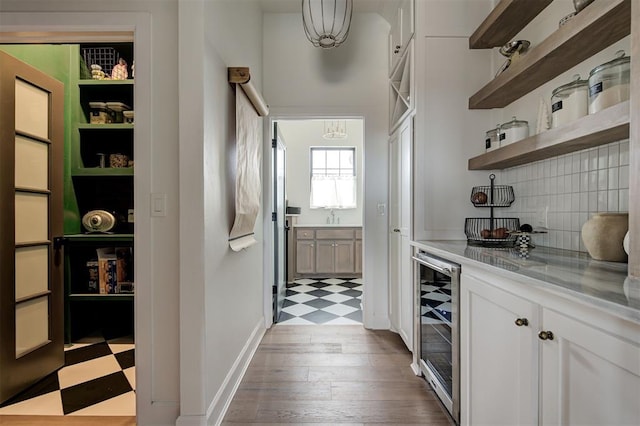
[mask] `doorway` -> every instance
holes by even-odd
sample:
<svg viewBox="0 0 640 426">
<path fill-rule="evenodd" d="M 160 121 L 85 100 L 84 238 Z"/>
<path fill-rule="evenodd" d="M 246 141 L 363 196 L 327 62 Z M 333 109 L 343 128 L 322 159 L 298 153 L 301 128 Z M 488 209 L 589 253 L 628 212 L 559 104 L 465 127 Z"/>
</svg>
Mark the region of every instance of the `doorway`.
<svg viewBox="0 0 640 426">
<path fill-rule="evenodd" d="M 61 229 L 55 238 L 58 260 L 64 267 L 64 300 L 60 298 L 50 309 L 64 311 L 64 327 L 55 327 L 64 337 L 65 348 L 60 347 L 61 369 L 35 378 L 5 398 L 0 406 L 0 415 L 87 415 L 136 416 L 134 326 L 134 262 L 133 207 L 133 124 L 125 122 L 122 111 L 133 107 L 134 86 L 127 69 L 116 77 L 102 60 L 110 64 L 132 64 L 133 46 L 131 42 L 101 43 L 50 44 L 1 45 L 0 48 L 19 62 L 61 81 L 64 86 L 65 109 L 64 116 L 64 140 L 65 162 L 61 157 L 57 166 L 64 170 L 61 180 L 64 212 L 57 221 Z M 98 97 L 101 104 L 111 103 L 114 108 L 93 107 Z M 101 75 L 91 73 L 99 63 L 104 70 Z M 105 76 L 114 77 L 110 82 Z"/>
<path fill-rule="evenodd" d="M 286 289 L 279 301 L 282 307 L 273 322 L 284 325 L 343 324 L 362 324 L 362 295 L 364 286 L 362 263 L 363 208 L 364 120 L 360 118 L 333 117 L 307 119 L 274 119 L 280 140 L 286 147 L 284 191 L 280 191 L 280 200 L 274 197 L 273 206 L 283 202 L 285 207 L 284 238 L 274 238 L 274 252 L 282 251 L 286 260 L 285 265 Z"/>
</svg>

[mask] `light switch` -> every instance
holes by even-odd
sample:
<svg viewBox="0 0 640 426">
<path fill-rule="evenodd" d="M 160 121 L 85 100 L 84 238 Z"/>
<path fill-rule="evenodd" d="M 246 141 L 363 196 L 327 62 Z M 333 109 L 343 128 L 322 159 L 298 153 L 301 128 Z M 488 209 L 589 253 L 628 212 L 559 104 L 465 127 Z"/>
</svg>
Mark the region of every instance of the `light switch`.
<svg viewBox="0 0 640 426">
<path fill-rule="evenodd" d="M 162 217 L 166 216 L 166 201 L 167 195 L 164 193 L 151 193 L 151 217 Z"/>
<path fill-rule="evenodd" d="M 385 216 L 386 212 L 386 204 L 380 203 L 381 204 L 377 204 L 377 214 L 380 216 Z"/>
</svg>

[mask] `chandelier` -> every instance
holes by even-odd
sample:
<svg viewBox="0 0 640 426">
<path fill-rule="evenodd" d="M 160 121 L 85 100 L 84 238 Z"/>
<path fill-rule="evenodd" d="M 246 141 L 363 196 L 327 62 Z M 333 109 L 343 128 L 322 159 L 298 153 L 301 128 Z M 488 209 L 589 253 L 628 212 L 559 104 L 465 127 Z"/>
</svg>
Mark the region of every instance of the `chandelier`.
<svg viewBox="0 0 640 426">
<path fill-rule="evenodd" d="M 306 36 L 315 47 L 330 48 L 339 46 L 345 41 L 348 35 L 350 27 L 352 14 L 352 0 L 302 0 L 302 6 L 303 24 Z"/>
<path fill-rule="evenodd" d="M 324 121 L 324 131 L 323 138 L 331 140 L 334 139 L 343 139 L 347 138 L 346 125 L 346 121 Z"/>
</svg>

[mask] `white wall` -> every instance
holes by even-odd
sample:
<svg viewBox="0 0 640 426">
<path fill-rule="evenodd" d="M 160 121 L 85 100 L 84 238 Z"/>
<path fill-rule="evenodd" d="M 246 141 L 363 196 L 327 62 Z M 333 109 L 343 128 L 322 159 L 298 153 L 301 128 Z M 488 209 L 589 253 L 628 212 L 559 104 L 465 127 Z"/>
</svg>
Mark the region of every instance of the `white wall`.
<svg viewBox="0 0 640 426">
<path fill-rule="evenodd" d="M 378 203 L 387 204 L 388 152 L 387 144 L 388 134 L 388 64 L 387 49 L 389 25 L 379 14 L 355 14 L 348 40 L 339 48 L 325 51 L 313 47 L 304 36 L 300 14 L 270 14 L 264 14 L 264 75 L 263 84 L 265 98 L 272 108 L 272 118 L 303 118 L 345 116 L 354 118 L 363 117 L 365 121 L 364 174 L 364 208 L 363 215 L 364 237 L 364 324 L 372 328 L 388 328 L 387 265 L 387 217 L 378 215 L 376 207 Z"/>
<path fill-rule="evenodd" d="M 256 2 L 219 0 L 214 2 L 194 1 L 180 2 L 181 77 L 180 94 L 181 116 L 180 172 L 182 204 L 181 231 L 182 298 L 181 327 L 181 414 L 178 424 L 198 424 L 215 423 L 222 414 L 255 344 L 264 330 L 263 308 L 262 243 L 237 253 L 230 250 L 227 240 L 235 214 L 235 98 L 233 87 L 227 81 L 227 66 L 249 66 L 257 88 L 261 79 L 262 15 Z M 261 217 L 255 229 L 258 242 L 263 241 Z"/>
<path fill-rule="evenodd" d="M 490 113 L 486 111 L 472 111 L 468 109 L 468 97 L 488 82 L 491 69 L 491 55 L 489 51 L 468 49 L 468 38 L 490 11 L 490 2 L 473 0 L 453 1 L 417 0 L 416 7 L 417 22 L 415 39 L 417 103 L 416 108 L 414 154 L 414 208 L 413 239 L 465 239 L 464 224 L 466 217 L 483 217 L 489 213 L 474 208 L 469 200 L 472 186 L 488 183 L 488 173 L 467 171 L 467 162 L 483 140 L 485 129 Z"/>
<path fill-rule="evenodd" d="M 310 209 L 310 148 L 335 146 L 344 147 L 355 147 L 356 156 L 355 163 L 357 182 L 357 208 L 349 209 L 338 209 L 334 210 L 335 219 L 342 225 L 362 226 L 363 196 L 362 184 L 363 180 L 363 135 L 364 128 L 362 120 L 346 120 L 346 127 L 347 139 L 326 140 L 322 136 L 324 129 L 324 120 L 279 120 L 278 125 L 286 145 L 286 192 L 289 206 L 296 206 L 301 207 L 301 215 L 297 218 L 298 224 L 311 225 L 326 224 L 331 212 L 326 209 Z"/>
</svg>

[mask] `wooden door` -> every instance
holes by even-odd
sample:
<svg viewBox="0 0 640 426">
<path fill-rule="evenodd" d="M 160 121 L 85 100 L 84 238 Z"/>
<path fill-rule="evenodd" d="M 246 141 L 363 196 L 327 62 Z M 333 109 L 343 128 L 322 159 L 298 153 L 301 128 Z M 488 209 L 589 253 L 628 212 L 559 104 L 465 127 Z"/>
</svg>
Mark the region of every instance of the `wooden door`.
<svg viewBox="0 0 640 426">
<path fill-rule="evenodd" d="M 640 420 L 640 333 L 636 324 L 606 315 L 587 313 L 588 324 L 554 310 L 544 308 L 542 314 L 541 330 L 553 332 L 553 340 L 540 340 L 541 349 L 541 404 L 540 409 L 542 425 L 627 425 L 638 424 Z"/>
<path fill-rule="evenodd" d="M 484 282 L 463 274 L 461 279 L 460 310 L 461 403 L 460 407 L 461 425 L 537 425 L 537 400 L 536 336 L 538 325 L 537 305 Z M 515 323 L 519 318 L 521 326 Z"/>
<path fill-rule="evenodd" d="M 0 214 L 0 402 L 5 401 L 64 365 L 63 335 L 63 249 L 54 247 L 54 239 L 63 233 L 62 175 L 63 157 L 63 115 L 64 89 L 63 84 L 5 53 L 0 52 L 0 196 L 2 206 Z"/>
</svg>

